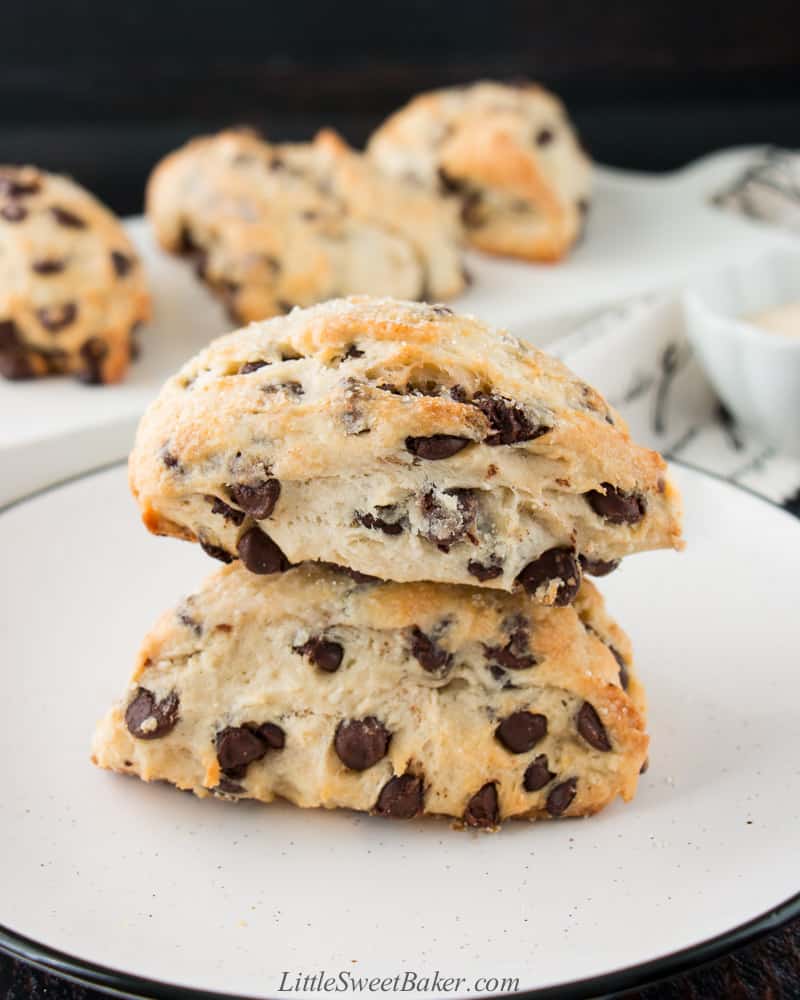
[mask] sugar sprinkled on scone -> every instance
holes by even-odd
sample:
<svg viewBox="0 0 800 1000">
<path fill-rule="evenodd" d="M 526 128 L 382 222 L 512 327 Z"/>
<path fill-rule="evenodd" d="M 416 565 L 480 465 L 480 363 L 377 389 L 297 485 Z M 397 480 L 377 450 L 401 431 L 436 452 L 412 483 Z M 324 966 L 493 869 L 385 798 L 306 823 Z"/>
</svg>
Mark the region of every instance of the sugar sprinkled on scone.
<svg viewBox="0 0 800 1000">
<path fill-rule="evenodd" d="M 239 557 L 254 573 L 274 573 L 306 560 L 327 560 L 366 574 L 399 581 L 430 580 L 511 590 L 522 587 L 543 604 L 568 604 L 578 591 L 582 571 L 604 575 L 624 556 L 641 550 L 680 546 L 680 501 L 661 456 L 632 442 L 623 421 L 594 390 L 556 360 L 506 334 L 441 306 L 362 298 L 335 301 L 245 328 L 216 341 L 169 380 L 142 420 L 130 464 L 131 483 L 149 530 L 199 541 L 209 554 L 226 561 Z"/>
</svg>

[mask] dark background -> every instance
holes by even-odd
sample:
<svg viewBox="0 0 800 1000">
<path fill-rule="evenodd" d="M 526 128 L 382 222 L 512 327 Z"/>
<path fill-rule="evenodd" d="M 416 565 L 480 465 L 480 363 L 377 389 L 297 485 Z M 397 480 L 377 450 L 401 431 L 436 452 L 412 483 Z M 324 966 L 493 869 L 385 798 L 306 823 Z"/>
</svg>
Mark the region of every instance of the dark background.
<svg viewBox="0 0 800 1000">
<path fill-rule="evenodd" d="M 605 163 L 645 170 L 669 170 L 720 147 L 748 143 L 771 143 L 800 149 L 800 0 L 731 0 L 727 3 L 565 0 L 466 2 L 333 2 L 326 0 L 274 3 L 239 0 L 161 0 L 3 0 L 0 10 L 0 162 L 28 162 L 72 174 L 123 214 L 140 211 L 145 178 L 156 160 L 190 136 L 234 123 L 253 123 L 275 139 L 302 139 L 329 123 L 360 145 L 382 117 L 420 90 L 487 76 L 504 79 L 523 76 L 543 81 L 566 100 L 592 156 Z M 734 998 L 738 1000 L 792 1000 L 800 995 L 800 921 L 706 968 L 635 995 L 643 1000 Z M 12 1000 L 68 1000 L 89 995 L 0 956 L 0 996 Z"/>
<path fill-rule="evenodd" d="M 123 214 L 140 210 L 144 180 L 154 161 L 191 135 L 233 123 L 253 123 L 276 139 L 308 137 L 321 124 L 332 124 L 359 145 L 383 116 L 418 90 L 481 77 L 540 79 L 565 97 L 591 153 L 601 162 L 648 170 L 671 169 L 715 148 L 742 143 L 773 143 L 800 148 L 800 2 L 794 0 L 716 3 L 553 0 L 354 2 L 323 0 L 275 3 L 240 0 L 161 0 L 3 0 L 0 25 L 0 162 L 33 161 L 49 169 L 69 171 Z"/>
</svg>

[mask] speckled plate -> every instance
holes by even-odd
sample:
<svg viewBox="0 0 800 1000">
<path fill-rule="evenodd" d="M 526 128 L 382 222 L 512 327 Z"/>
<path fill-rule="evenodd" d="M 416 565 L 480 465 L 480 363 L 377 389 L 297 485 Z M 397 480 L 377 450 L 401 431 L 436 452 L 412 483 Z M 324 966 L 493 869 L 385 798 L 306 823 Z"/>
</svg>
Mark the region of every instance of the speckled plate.
<svg viewBox="0 0 800 1000">
<path fill-rule="evenodd" d="M 538 997 L 593 996 L 675 972 L 800 912 L 800 771 L 797 747 L 800 623 L 797 606 L 800 522 L 752 495 L 687 469 L 676 469 L 687 505 L 687 551 L 636 556 L 602 584 L 612 611 L 631 633 L 651 701 L 652 761 L 634 804 L 617 803 L 590 820 L 508 825 L 497 835 L 455 832 L 443 821 L 393 822 L 351 814 L 205 800 L 96 770 L 89 763 L 89 740 L 95 720 L 123 689 L 137 645 L 159 612 L 196 585 L 212 564 L 194 545 L 146 536 L 128 494 L 124 467 L 116 466 L 38 495 L 0 514 L 0 544 L 4 567 L 0 653 L 4 680 L 0 785 L 0 946 L 75 978 L 144 997 L 313 995 L 310 977 L 324 973 L 353 993 L 358 980 L 427 981 L 417 993 L 463 997 L 517 991 Z"/>
</svg>

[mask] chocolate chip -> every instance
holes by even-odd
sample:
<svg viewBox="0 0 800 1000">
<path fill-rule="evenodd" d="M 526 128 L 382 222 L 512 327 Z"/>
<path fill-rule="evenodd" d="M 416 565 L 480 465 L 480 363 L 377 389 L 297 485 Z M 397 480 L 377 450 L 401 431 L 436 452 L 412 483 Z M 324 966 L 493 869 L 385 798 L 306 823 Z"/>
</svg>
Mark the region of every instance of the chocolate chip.
<svg viewBox="0 0 800 1000">
<path fill-rule="evenodd" d="M 191 629 L 198 638 L 203 634 L 203 626 L 187 612 L 183 611 L 177 614 L 177 619 L 180 624 L 187 628 Z"/>
<path fill-rule="evenodd" d="M 211 513 L 222 515 L 225 520 L 230 522 L 239 527 L 244 520 L 246 514 L 242 511 L 236 510 L 228 505 L 218 497 L 211 495 L 207 495 L 203 498 L 211 505 Z"/>
<path fill-rule="evenodd" d="M 584 571 L 592 576 L 601 577 L 605 576 L 617 569 L 620 564 L 620 559 L 606 561 L 587 557 L 583 555 L 579 555 L 579 561 L 581 566 Z"/>
<path fill-rule="evenodd" d="M 152 692 L 145 688 L 139 687 L 135 696 L 126 709 L 125 720 L 128 730 L 134 737 L 145 740 L 160 738 L 167 735 L 175 726 L 179 717 L 179 699 L 177 693 L 173 691 L 158 702 Z"/>
<path fill-rule="evenodd" d="M 511 752 L 517 754 L 529 751 L 547 735 L 547 720 L 545 716 L 522 710 L 509 715 L 500 723 L 495 732 L 496 738 Z"/>
<path fill-rule="evenodd" d="M 353 359 L 365 356 L 365 352 L 361 350 L 354 344 L 350 344 L 343 355 L 343 359 Z"/>
<path fill-rule="evenodd" d="M 273 383 L 262 387 L 262 391 L 268 395 L 277 393 L 281 391 L 293 396 L 299 397 L 304 395 L 304 389 L 301 383 L 294 380 L 277 383 Z"/>
<path fill-rule="evenodd" d="M 180 231 L 178 239 L 178 253 L 183 254 L 187 254 L 192 252 L 197 249 L 197 245 L 195 243 L 191 232 L 187 226 L 183 226 Z"/>
<path fill-rule="evenodd" d="M 533 761 L 526 770 L 523 777 L 523 786 L 526 791 L 532 792 L 540 790 L 556 777 L 555 773 L 551 772 L 548 765 L 548 759 L 546 755 L 540 753 Z"/>
<path fill-rule="evenodd" d="M 463 189 L 463 183 L 459 180 L 450 176 L 441 166 L 437 171 L 441 188 L 444 193 L 453 194 L 460 193 Z"/>
<path fill-rule="evenodd" d="M 80 356 L 84 362 L 84 366 L 78 377 L 83 382 L 87 384 L 103 384 L 102 369 L 102 363 L 108 353 L 108 344 L 99 337 L 91 337 L 84 342 L 79 351 Z"/>
<path fill-rule="evenodd" d="M 275 542 L 255 525 L 244 533 L 240 538 L 237 544 L 237 550 L 242 561 L 248 570 L 256 574 L 265 575 L 285 571 L 290 565 L 286 557 Z"/>
<path fill-rule="evenodd" d="M 180 468 L 180 463 L 178 458 L 173 453 L 166 449 L 163 449 L 161 455 L 163 464 L 170 469 L 175 469 Z"/>
<path fill-rule="evenodd" d="M 576 723 L 579 734 L 597 751 L 607 752 L 612 749 L 606 730 L 595 709 L 589 702 L 584 702 L 576 717 Z"/>
<path fill-rule="evenodd" d="M 549 145 L 554 140 L 554 132 L 548 128 L 541 128 L 538 132 L 535 139 L 536 145 L 543 147 Z"/>
<path fill-rule="evenodd" d="M 503 686 L 504 689 L 512 688 L 515 686 L 507 679 L 507 671 L 495 664 L 488 664 L 489 670 L 495 680 L 499 682 L 504 681 Z"/>
<path fill-rule="evenodd" d="M 111 250 L 111 256 L 112 264 L 117 276 L 121 278 L 127 275 L 132 269 L 134 262 L 131 257 L 117 250 Z"/>
<path fill-rule="evenodd" d="M 259 725 L 255 727 L 255 731 L 270 749 L 282 749 L 285 745 L 285 734 L 282 728 L 274 723 L 268 722 Z"/>
<path fill-rule="evenodd" d="M 487 783 L 470 798 L 464 813 L 464 821 L 466 825 L 476 828 L 489 828 L 497 826 L 499 819 L 498 797 L 495 783 Z"/>
<path fill-rule="evenodd" d="M 449 458 L 462 450 L 470 443 L 470 439 L 458 436 L 443 434 L 438 434 L 426 437 L 406 437 L 405 446 L 407 450 L 417 457 L 428 460 L 439 460 Z"/>
<path fill-rule="evenodd" d="M 227 550 L 221 547 L 202 540 L 200 540 L 200 546 L 205 553 L 215 559 L 227 564 L 231 563 L 234 558 Z"/>
<path fill-rule="evenodd" d="M 14 320 L 0 320 L 0 351 L 18 348 L 21 344 L 18 331 Z"/>
<path fill-rule="evenodd" d="M 546 809 L 551 816 L 559 816 L 569 807 L 575 797 L 577 785 L 577 778 L 572 777 L 555 786 L 550 792 L 546 801 Z"/>
<path fill-rule="evenodd" d="M 6 378 L 12 380 L 20 380 L 34 377 L 36 372 L 23 346 L 15 323 L 11 320 L 0 320 L 0 373 Z"/>
<path fill-rule="evenodd" d="M 82 229 L 86 228 L 86 222 L 81 218 L 72 212 L 59 206 L 52 206 L 50 210 L 57 223 L 67 228 Z"/>
<path fill-rule="evenodd" d="M 238 369 L 238 374 L 248 374 L 258 370 L 270 364 L 270 362 L 262 360 L 257 360 L 259 361 L 246 362 Z"/>
<path fill-rule="evenodd" d="M 38 374 L 30 359 L 22 349 L 0 351 L 0 374 L 10 380 L 23 380 L 33 378 Z"/>
<path fill-rule="evenodd" d="M 440 303 L 430 305 L 430 310 L 436 317 L 449 317 L 454 315 L 453 310 L 449 307 Z"/>
<path fill-rule="evenodd" d="M 483 210 L 483 198 L 481 193 L 477 191 L 465 191 L 462 197 L 462 202 L 460 214 L 462 221 L 467 227 L 476 228 L 482 226 L 485 221 L 485 216 Z"/>
<path fill-rule="evenodd" d="M 390 818 L 405 819 L 412 818 L 422 811 L 424 790 L 422 778 L 409 773 L 392 778 L 385 784 L 380 793 L 376 804 L 373 810 L 375 814 Z"/>
<path fill-rule="evenodd" d="M 262 520 L 267 518 L 272 514 L 280 494 L 281 486 L 279 480 L 272 478 L 267 478 L 256 482 L 235 484 L 228 487 L 232 500 L 248 514 L 256 520 Z"/>
<path fill-rule="evenodd" d="M 492 446 L 513 444 L 536 439 L 551 430 L 550 426 L 533 424 L 523 409 L 517 404 L 500 396 L 480 393 L 473 398 L 472 404 L 482 411 L 489 423 L 493 431 L 484 439 L 484 443 Z"/>
<path fill-rule="evenodd" d="M 612 524 L 636 524 L 644 517 L 647 508 L 646 497 L 633 493 L 626 493 L 608 483 L 602 483 L 601 487 L 605 492 L 594 490 L 587 492 L 584 496 L 594 512 Z"/>
<path fill-rule="evenodd" d="M 581 573 L 574 551 L 565 547 L 549 549 L 537 559 L 528 564 L 518 575 L 517 580 L 529 594 L 535 594 L 540 588 L 548 586 L 551 581 L 560 580 L 553 603 L 556 607 L 570 604 L 576 596 L 580 587 Z"/>
<path fill-rule="evenodd" d="M 445 552 L 449 551 L 449 547 L 474 531 L 478 506 L 476 491 L 467 489 L 455 489 L 443 491 L 432 489 L 421 496 L 419 503 L 422 523 L 421 534 Z"/>
<path fill-rule="evenodd" d="M 63 271 L 66 265 L 66 261 L 55 259 L 43 259 L 38 261 L 33 262 L 31 266 L 34 272 L 41 275 L 49 275 L 59 273 Z"/>
<path fill-rule="evenodd" d="M 259 734 L 249 727 L 245 726 L 228 726 L 217 733 L 215 739 L 216 756 L 220 767 L 225 773 L 234 778 L 240 778 L 244 776 L 244 771 L 249 764 L 263 758 L 266 754 L 269 747 Z"/>
<path fill-rule="evenodd" d="M 311 638 L 302 645 L 294 648 L 294 651 L 308 657 L 311 662 L 325 672 L 332 673 L 340 667 L 343 657 L 343 647 L 340 643 L 317 636 Z"/>
<path fill-rule="evenodd" d="M 58 332 L 75 322 L 78 312 L 78 306 L 73 302 L 67 302 L 38 309 L 36 314 L 43 327 L 51 332 Z"/>
<path fill-rule="evenodd" d="M 396 536 L 402 533 L 404 529 L 403 520 L 392 521 L 388 521 L 382 517 L 371 513 L 363 513 L 356 511 L 354 515 L 354 521 L 359 524 L 370 530 L 379 530 L 388 535 Z M 375 511 L 389 512 L 392 513 L 397 511 L 394 505 L 378 506 Z"/>
<path fill-rule="evenodd" d="M 452 655 L 423 633 L 418 627 L 414 625 L 412 632 L 411 653 L 426 671 L 433 673 L 447 670 L 452 662 Z"/>
<path fill-rule="evenodd" d="M 223 774 L 214 790 L 226 795 L 235 795 L 243 793 L 245 790 L 241 784 L 232 780 Z"/>
<path fill-rule="evenodd" d="M 642 764 L 640 768 L 639 774 L 642 775 L 646 773 L 649 769 L 649 758 L 646 758 Z"/>
<path fill-rule="evenodd" d="M 623 690 L 627 691 L 629 686 L 629 672 L 626 664 L 622 656 L 616 648 L 610 644 L 606 643 L 609 650 L 617 661 L 619 668 L 619 677 L 620 685 Z"/>
<path fill-rule="evenodd" d="M 25 220 L 28 214 L 28 210 L 22 205 L 17 202 L 12 202 L 3 206 L 0 210 L 0 216 L 10 223 L 17 223 Z"/>
<path fill-rule="evenodd" d="M 511 634 L 505 646 L 484 646 L 486 660 L 497 664 L 508 670 L 516 670 L 527 669 L 535 665 L 537 661 L 534 656 L 530 654 L 528 633 L 526 627 L 518 626 Z"/>
<path fill-rule="evenodd" d="M 481 582 L 496 578 L 502 575 L 503 571 L 502 565 L 498 563 L 491 563 L 487 565 L 476 561 L 470 561 L 467 565 L 467 571 Z"/>
<path fill-rule="evenodd" d="M 371 767 L 385 756 L 388 750 L 391 735 L 381 722 L 372 715 L 360 720 L 354 719 L 340 722 L 336 730 L 334 741 L 334 748 L 341 761 L 352 770 L 363 771 Z"/>
<path fill-rule="evenodd" d="M 38 179 L 27 181 L 20 180 L 10 175 L 0 176 L 0 195 L 4 195 L 13 198 L 17 198 L 38 193 L 41 189 L 41 185 Z"/>
</svg>

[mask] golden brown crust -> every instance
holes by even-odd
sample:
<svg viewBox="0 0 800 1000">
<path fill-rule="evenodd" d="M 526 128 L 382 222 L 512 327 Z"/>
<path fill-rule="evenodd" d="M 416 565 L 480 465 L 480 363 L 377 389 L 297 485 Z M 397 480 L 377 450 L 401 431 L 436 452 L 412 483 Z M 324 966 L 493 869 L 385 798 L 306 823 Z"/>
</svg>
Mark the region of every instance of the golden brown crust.
<svg viewBox="0 0 800 1000">
<path fill-rule="evenodd" d="M 306 565 L 277 578 L 254 577 L 237 565 L 225 568 L 207 580 L 199 592 L 162 617 L 143 645 L 126 699 L 99 724 L 94 745 L 95 763 L 149 780 L 164 779 L 203 796 L 211 792 L 268 801 L 280 795 L 300 805 L 372 810 L 391 777 L 411 773 L 423 781 L 425 812 L 466 819 L 470 801 L 487 783 L 494 786 L 499 810 L 491 827 L 508 817 L 539 818 L 558 813 L 550 793 L 563 782 L 576 778 L 576 795 L 564 806 L 563 815 L 589 815 L 617 797 L 632 798 L 647 751 L 643 692 L 635 677 L 626 638 L 607 616 L 597 590 L 585 583 L 574 608 L 545 609 L 522 596 L 432 584 L 360 584 L 335 569 Z M 246 724 L 280 726 L 284 740 L 234 775 L 222 773 L 219 734 Z M 367 767 L 357 771 L 336 748 L 339 724 L 368 717 L 376 719 L 391 738 Z M 129 729 L 124 714 L 144 689 L 162 707 L 172 698 L 170 724 L 158 731 L 158 715 Z M 512 748 L 498 729 L 516 711 L 545 716 L 533 738 Z M 311 650 L 319 639 L 338 645 L 338 662 L 322 667 Z M 525 775 L 535 763 L 542 778 L 527 787 Z M 620 656 L 625 661 L 627 691 L 623 689 Z M 420 634 L 433 647 L 418 647 Z"/>
<path fill-rule="evenodd" d="M 280 481 L 280 494 L 270 512 L 256 519 L 292 562 L 321 558 L 389 579 L 430 579 L 511 589 L 523 567 L 549 549 L 567 547 L 592 560 L 614 560 L 643 549 L 680 546 L 680 503 L 660 455 L 633 444 L 622 420 L 599 395 L 557 361 L 503 333 L 442 307 L 351 297 L 240 330 L 215 342 L 168 382 L 141 422 L 130 464 L 131 485 L 150 530 L 198 538 L 235 556 L 240 538 L 254 524 L 232 497 L 238 484 L 267 479 Z M 415 443 L 442 435 L 464 441 L 451 456 L 434 461 L 414 453 Z M 600 513 L 606 493 L 622 497 L 635 514 L 614 522 Z M 500 568 L 481 582 L 467 566 L 475 562 Z M 233 517 L 212 511 L 214 499 L 236 509 Z"/>
<path fill-rule="evenodd" d="M 224 298 L 235 317 L 245 322 L 283 313 L 294 304 L 307 305 L 335 296 L 354 292 L 440 299 L 452 297 L 465 287 L 460 258 L 461 232 L 455 207 L 412 185 L 384 176 L 362 155 L 352 150 L 332 131 L 321 132 L 312 143 L 274 145 L 247 131 L 229 131 L 197 139 L 165 158 L 154 170 L 147 188 L 147 212 L 160 242 L 168 251 L 194 253 L 200 275 Z"/>
<path fill-rule="evenodd" d="M 444 182 L 446 191 L 454 191 L 461 198 L 469 242 L 484 251 L 538 261 L 557 261 L 568 251 L 581 232 L 590 192 L 590 165 L 558 99 L 538 85 L 515 86 L 482 81 L 467 87 L 445 89 L 420 95 L 389 118 L 371 138 L 367 152 L 387 173 L 411 175 L 435 190 Z"/>
</svg>

